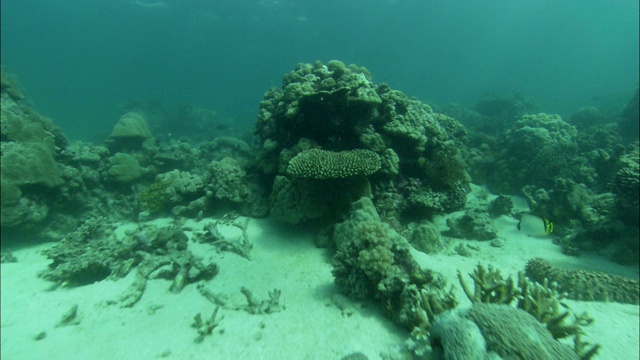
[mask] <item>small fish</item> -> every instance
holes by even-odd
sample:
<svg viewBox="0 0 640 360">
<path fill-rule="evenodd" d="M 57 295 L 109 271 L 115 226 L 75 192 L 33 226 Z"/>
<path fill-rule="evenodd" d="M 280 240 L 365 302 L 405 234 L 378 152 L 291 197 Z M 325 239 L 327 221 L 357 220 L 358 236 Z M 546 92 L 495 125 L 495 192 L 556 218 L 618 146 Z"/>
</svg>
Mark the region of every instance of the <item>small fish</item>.
<svg viewBox="0 0 640 360">
<path fill-rule="evenodd" d="M 553 232 L 554 224 L 546 218 L 542 218 L 534 215 L 527 215 L 529 214 L 522 216 L 517 226 L 518 230 L 525 234 L 536 237 L 541 237 L 550 235 Z"/>
</svg>

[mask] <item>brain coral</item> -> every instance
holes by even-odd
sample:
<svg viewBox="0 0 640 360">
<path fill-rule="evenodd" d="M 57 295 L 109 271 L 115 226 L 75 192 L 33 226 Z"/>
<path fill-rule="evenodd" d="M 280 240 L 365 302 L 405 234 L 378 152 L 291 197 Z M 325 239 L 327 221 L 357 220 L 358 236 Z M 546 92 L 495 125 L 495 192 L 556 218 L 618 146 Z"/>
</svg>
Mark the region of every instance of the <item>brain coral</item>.
<svg viewBox="0 0 640 360">
<path fill-rule="evenodd" d="M 381 159 L 375 152 L 362 149 L 358 149 L 347 151 L 335 152 L 318 149 L 311 149 L 303 151 L 298 154 L 291 160 L 287 169 L 288 174 L 303 178 L 326 179 L 345 178 L 358 175 L 370 175 L 378 171 L 381 165 Z"/>
</svg>

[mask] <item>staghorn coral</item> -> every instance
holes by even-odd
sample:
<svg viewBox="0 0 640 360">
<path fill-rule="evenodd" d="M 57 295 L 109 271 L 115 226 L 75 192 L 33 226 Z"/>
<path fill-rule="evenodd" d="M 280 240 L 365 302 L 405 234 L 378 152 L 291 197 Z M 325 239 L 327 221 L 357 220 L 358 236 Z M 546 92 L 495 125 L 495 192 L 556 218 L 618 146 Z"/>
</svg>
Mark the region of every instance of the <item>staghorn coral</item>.
<svg viewBox="0 0 640 360">
<path fill-rule="evenodd" d="M 526 275 L 533 280 L 541 282 L 545 279 L 551 282 L 556 282 L 559 291 L 566 293 L 568 298 L 591 301 L 611 301 L 624 303 L 639 304 L 639 295 L 640 289 L 638 281 L 593 271 L 560 269 L 554 266 L 547 260 L 540 258 L 535 258 L 528 261 L 526 268 Z"/>
<path fill-rule="evenodd" d="M 292 158 L 287 169 L 287 174 L 303 178 L 328 179 L 345 178 L 360 175 L 370 175 L 376 172 L 380 169 L 381 163 L 380 157 L 373 151 L 358 149 L 347 151 L 335 152 L 318 149 L 309 149 L 301 152 Z"/>
</svg>

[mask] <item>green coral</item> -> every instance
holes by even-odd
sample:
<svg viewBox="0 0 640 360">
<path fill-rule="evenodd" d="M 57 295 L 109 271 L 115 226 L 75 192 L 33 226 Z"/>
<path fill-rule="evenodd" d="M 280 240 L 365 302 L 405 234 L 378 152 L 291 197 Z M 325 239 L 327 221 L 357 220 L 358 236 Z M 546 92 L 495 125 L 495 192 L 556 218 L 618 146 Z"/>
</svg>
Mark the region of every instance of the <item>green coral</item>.
<svg viewBox="0 0 640 360">
<path fill-rule="evenodd" d="M 55 161 L 54 154 L 52 147 L 45 143 L 37 142 L 2 142 L 2 153 L 1 172 L 3 181 L 11 182 L 17 186 L 30 185 L 39 185 L 50 188 L 54 188 L 63 184 L 62 173 L 60 164 Z"/>
<path fill-rule="evenodd" d="M 381 222 L 373 204 L 369 198 L 363 198 L 353 203 L 351 217 L 346 221 L 336 225 L 334 232 L 334 241 L 338 250 L 334 258 L 334 273 L 336 285 L 339 290 L 355 298 L 366 298 L 374 295 L 378 284 L 392 271 L 394 260 L 394 254 L 391 249 L 395 242 L 401 244 L 407 242 L 386 224 Z"/>
<path fill-rule="evenodd" d="M 411 244 L 418 250 L 428 254 L 433 254 L 438 252 L 444 248 L 445 244 L 441 236 L 438 226 L 430 221 L 425 221 L 419 225 L 412 231 L 410 239 Z"/>
<path fill-rule="evenodd" d="M 119 152 L 109 159 L 110 163 L 110 167 L 107 171 L 107 175 L 113 180 L 117 182 L 126 183 L 139 179 L 142 175 L 142 169 L 137 159 L 131 155 Z"/>
<path fill-rule="evenodd" d="M 447 219 L 447 225 L 450 229 L 448 234 L 453 237 L 482 240 L 491 240 L 497 238 L 497 230 L 493 225 L 491 219 L 487 213 L 474 209 L 466 211 L 461 217 L 452 217 Z"/>
<path fill-rule="evenodd" d="M 359 175 L 370 175 L 378 171 L 381 165 L 380 157 L 374 152 L 368 150 L 360 149 L 337 152 L 333 152 L 320 149 L 309 149 L 301 152 L 290 161 L 287 170 L 288 174 L 296 177 L 320 179 L 331 179 L 346 178 Z"/>
</svg>

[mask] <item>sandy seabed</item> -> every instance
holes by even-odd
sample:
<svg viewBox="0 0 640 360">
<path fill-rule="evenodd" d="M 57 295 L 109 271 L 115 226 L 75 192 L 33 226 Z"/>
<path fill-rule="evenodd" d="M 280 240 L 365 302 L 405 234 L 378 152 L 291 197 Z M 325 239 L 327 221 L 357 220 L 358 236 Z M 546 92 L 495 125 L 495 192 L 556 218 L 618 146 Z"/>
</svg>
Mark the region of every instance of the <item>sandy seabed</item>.
<svg viewBox="0 0 640 360">
<path fill-rule="evenodd" d="M 247 287 L 257 299 L 268 299 L 268 291 L 281 289 L 280 301 L 286 309 L 270 314 L 251 314 L 245 311 L 221 308 L 218 314 L 220 325 L 200 343 L 195 343 L 196 332 L 191 326 L 195 314 L 200 313 L 206 320 L 216 307 L 201 295 L 194 284 L 187 285 L 179 294 L 169 293 L 170 281 L 150 280 L 140 301 L 131 308 L 122 308 L 117 305 L 106 305 L 106 301 L 118 299 L 133 283 L 135 271 L 119 281 L 106 280 L 82 287 L 52 289 L 52 284 L 36 276 L 50 263 L 41 252 L 54 244 L 50 243 L 13 250 L 18 262 L 1 264 L 1 359 L 337 359 L 358 351 L 373 359 L 380 359 L 384 353 L 393 353 L 404 344 L 409 335 L 385 318 L 375 304 L 351 301 L 338 294 L 334 286 L 328 251 L 314 247 L 313 234 L 302 226 L 293 229 L 265 220 L 251 219 L 247 232 L 254 245 L 249 260 L 233 253 L 219 253 L 207 244 L 188 243 L 195 256 L 219 264 L 220 273 L 205 285 L 211 292 L 225 296 L 229 303 L 238 304 L 247 303 L 239 288 Z M 456 273 L 459 268 L 466 275 L 479 263 L 496 266 L 505 276 L 518 274 L 530 258 L 541 256 L 558 266 L 596 270 L 638 279 L 638 270 L 594 258 L 565 256 L 550 240 L 526 237 L 516 230 L 517 219 L 503 216 L 495 220 L 499 237 L 505 240 L 504 247 L 492 247 L 489 242 L 450 239 L 449 249 L 433 256 L 413 250 L 413 255 L 421 265 L 441 272 L 456 289 L 460 307 L 470 304 L 458 285 Z M 577 313 L 587 311 L 596 321 L 586 329 L 585 341 L 601 344 L 601 350 L 595 359 L 639 359 L 639 309 L 637 305 L 566 300 L 567 304 Z M 457 256 L 452 250 L 459 242 L 476 244 L 479 249 L 470 257 Z M 62 316 L 76 303 L 78 324 L 56 327 Z M 215 219 L 205 219 L 200 222 L 188 222 L 183 226 L 188 235 Z M 221 228 L 223 235 L 234 236 L 237 228 Z M 135 228 L 136 224 L 125 224 L 118 231 Z M 442 230 L 446 229 L 445 218 L 437 218 Z M 43 339 L 35 340 L 39 334 L 46 334 Z M 526 206 L 521 200 L 515 205 Z"/>
</svg>

